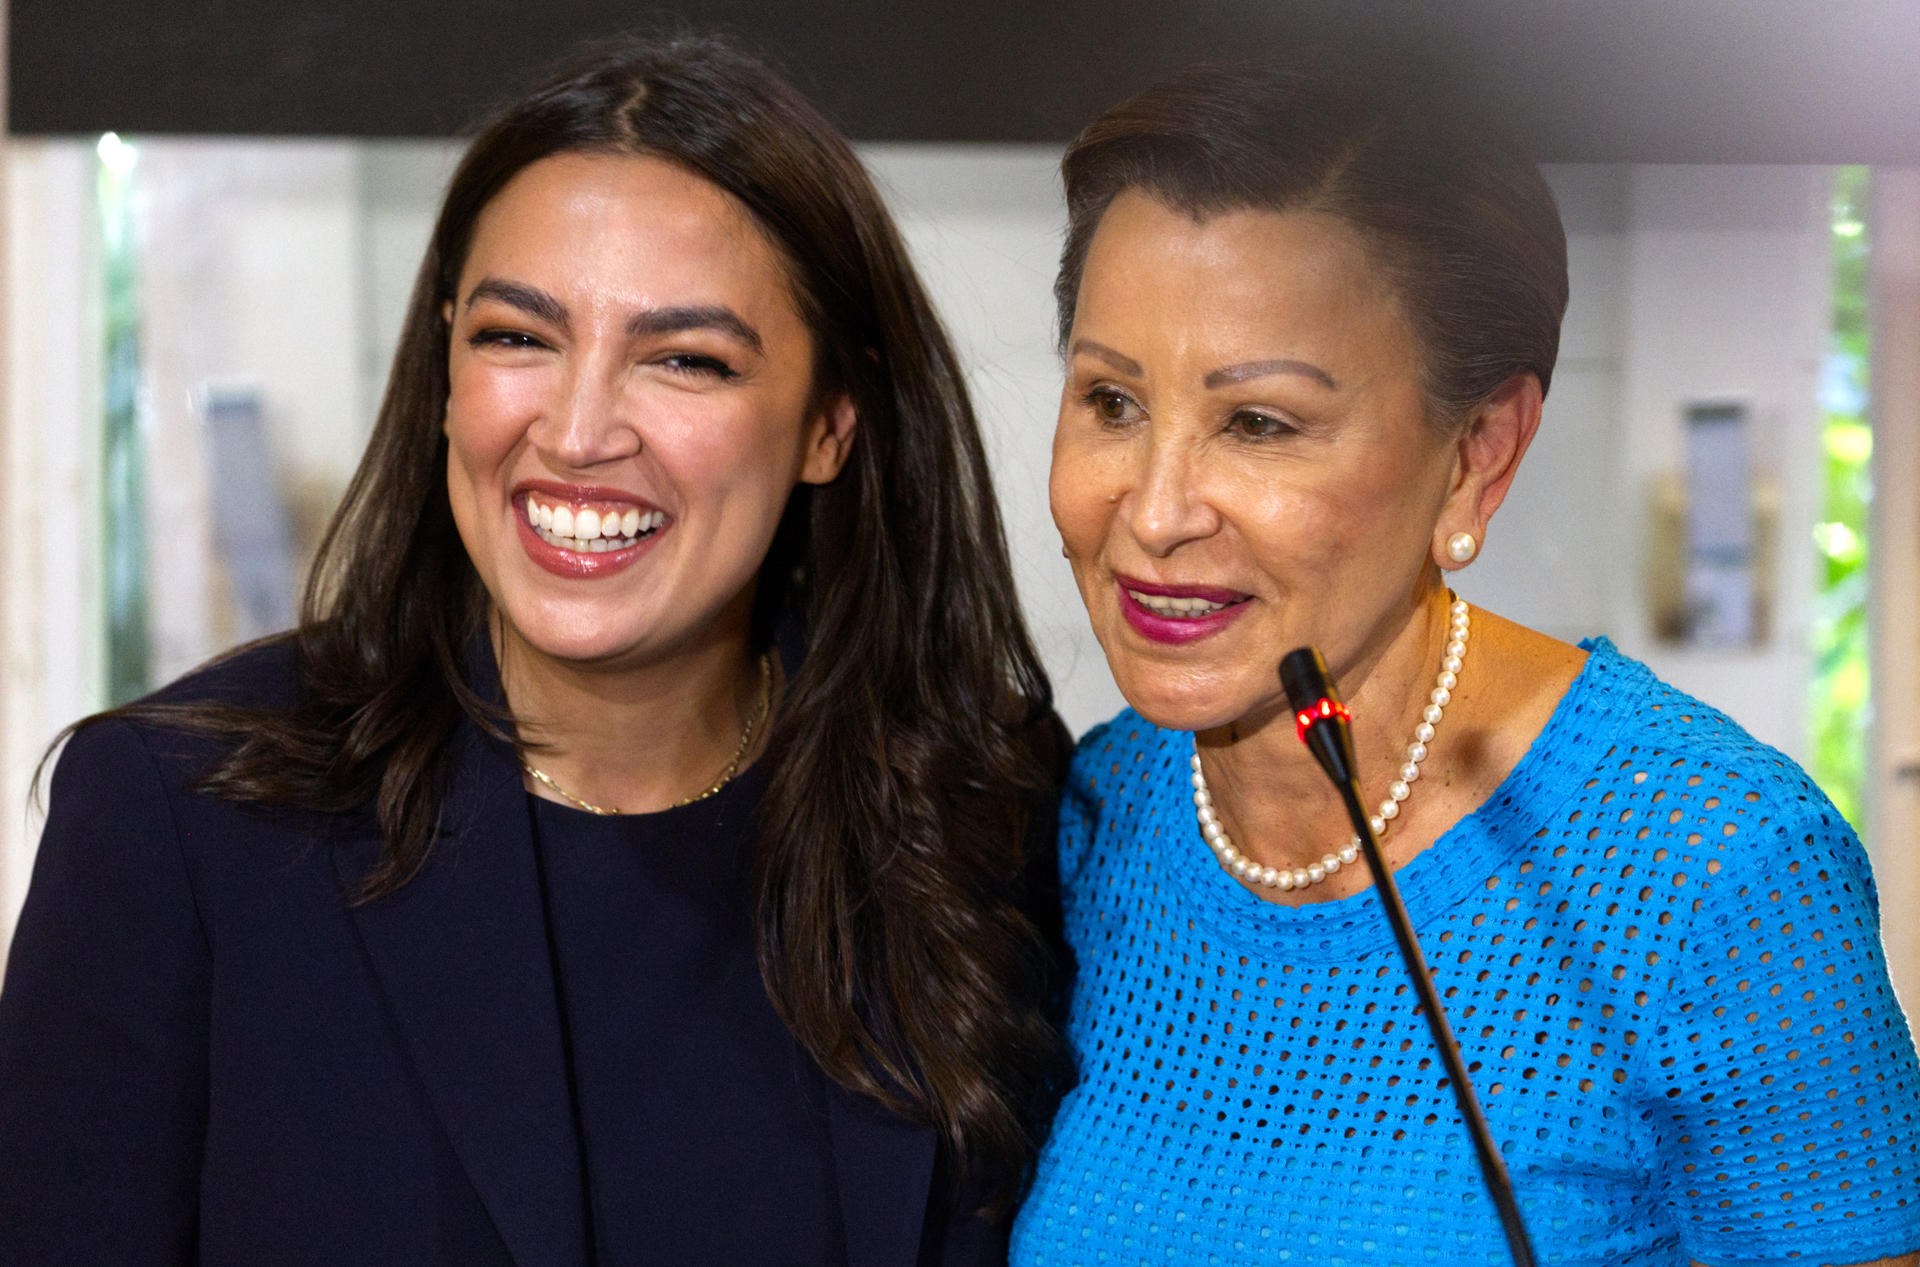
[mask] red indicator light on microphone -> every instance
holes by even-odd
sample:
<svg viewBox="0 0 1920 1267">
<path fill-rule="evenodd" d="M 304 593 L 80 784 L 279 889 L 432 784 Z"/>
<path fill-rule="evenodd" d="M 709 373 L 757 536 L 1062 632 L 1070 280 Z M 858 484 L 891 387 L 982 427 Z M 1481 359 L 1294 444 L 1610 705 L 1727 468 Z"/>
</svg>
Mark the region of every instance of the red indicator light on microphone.
<svg viewBox="0 0 1920 1267">
<path fill-rule="evenodd" d="M 1350 712 L 1344 704 L 1337 700 L 1323 696 L 1313 705 L 1296 713 L 1297 736 L 1304 742 L 1312 729 L 1321 722 L 1336 717 L 1350 724 L 1352 720 Z"/>
</svg>

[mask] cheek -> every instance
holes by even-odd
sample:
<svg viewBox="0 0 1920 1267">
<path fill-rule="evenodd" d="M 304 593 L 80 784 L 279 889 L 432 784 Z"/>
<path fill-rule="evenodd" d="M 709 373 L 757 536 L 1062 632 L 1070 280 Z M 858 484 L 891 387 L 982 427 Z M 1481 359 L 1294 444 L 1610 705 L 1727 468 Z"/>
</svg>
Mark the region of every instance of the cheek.
<svg viewBox="0 0 1920 1267">
<path fill-rule="evenodd" d="M 456 367 L 451 376 L 445 430 L 455 463 L 477 477 L 502 463 L 514 451 L 539 413 L 545 395 L 535 376 L 488 373 L 478 369 L 462 370 Z"/>
<path fill-rule="evenodd" d="M 1282 504 L 1273 506 L 1275 513 L 1294 513 L 1352 540 L 1398 539 L 1407 535 L 1424 539 L 1443 499 L 1450 472 L 1446 453 L 1437 450 L 1414 429 L 1427 425 L 1417 417 L 1397 425 L 1369 443 L 1357 446 L 1315 469 L 1307 479 L 1292 481 Z M 1283 486 L 1276 482 L 1275 497 Z M 1410 439 L 1403 432 L 1416 432 Z"/>
<path fill-rule="evenodd" d="M 1355 524 L 1355 534 L 1365 534 L 1377 541 L 1404 544 L 1416 553 L 1424 553 L 1445 498 L 1451 472 L 1450 466 L 1430 453 L 1399 451 L 1363 468 L 1345 490 L 1339 513 Z"/>
<path fill-rule="evenodd" d="M 642 450 L 651 449 L 660 463 L 692 486 L 722 491 L 753 490 L 793 482 L 801 461 L 802 423 L 781 403 L 696 401 L 651 410 L 653 425 L 641 428 Z"/>
<path fill-rule="evenodd" d="M 1117 505 L 1114 495 L 1119 491 L 1119 469 L 1114 446 L 1103 446 L 1063 433 L 1057 433 L 1053 447 L 1048 486 L 1050 511 L 1063 538 L 1076 556 L 1091 552 L 1098 544 Z"/>
<path fill-rule="evenodd" d="M 674 492 L 678 510 L 686 520 L 683 544 L 699 540 L 731 569 L 738 560 L 764 553 L 804 465 L 804 425 L 798 407 L 783 399 L 770 402 L 700 400 L 656 403 L 641 437 L 641 464 L 654 470 Z"/>
</svg>

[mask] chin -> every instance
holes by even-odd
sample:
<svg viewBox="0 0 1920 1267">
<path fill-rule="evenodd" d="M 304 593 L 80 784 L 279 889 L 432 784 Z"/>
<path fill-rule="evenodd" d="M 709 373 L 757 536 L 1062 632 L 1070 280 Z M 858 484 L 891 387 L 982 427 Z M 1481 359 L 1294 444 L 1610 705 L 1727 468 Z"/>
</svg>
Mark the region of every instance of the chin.
<svg viewBox="0 0 1920 1267">
<path fill-rule="evenodd" d="M 515 641 L 527 650 L 546 659 L 583 664 L 601 663 L 619 659 L 637 649 L 646 639 L 644 631 L 613 627 L 612 622 L 599 618 L 604 613 L 535 607 L 525 611 L 505 610 L 503 615 Z"/>
<path fill-rule="evenodd" d="M 1214 679 L 1179 673 L 1160 665 L 1150 669 L 1129 671 L 1114 668 L 1115 681 L 1129 706 L 1148 722 L 1163 729 L 1197 732 L 1214 729 L 1237 721 L 1249 711 L 1242 692 Z"/>
<path fill-rule="evenodd" d="M 531 638 L 521 631 L 518 639 L 526 649 L 547 660 L 584 665 L 600 664 L 617 660 L 635 649 L 635 639 L 609 637 L 602 634 L 572 636 L 545 634 Z"/>
</svg>

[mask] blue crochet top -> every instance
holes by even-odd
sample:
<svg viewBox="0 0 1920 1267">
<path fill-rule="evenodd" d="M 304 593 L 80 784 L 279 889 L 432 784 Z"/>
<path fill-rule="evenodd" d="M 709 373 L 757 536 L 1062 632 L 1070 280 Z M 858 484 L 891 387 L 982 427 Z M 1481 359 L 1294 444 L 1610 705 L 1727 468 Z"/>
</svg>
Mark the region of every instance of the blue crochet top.
<svg viewBox="0 0 1920 1267">
<path fill-rule="evenodd" d="M 1847 825 L 1796 765 L 1600 640 L 1541 735 L 1493 796 L 1396 875 L 1542 1263 L 1569 1264 L 1853 1264 L 1920 1248 L 1920 1067 L 1881 959 L 1876 898 L 1865 854 Z M 1109 1263 L 1346 1265 L 1507 1263 L 1511 1260 L 1374 892 L 1289 909 L 1256 899 L 1222 870 L 1198 834 L 1187 774 L 1193 739 L 1124 713 L 1082 739 L 1061 815 L 1067 934 L 1080 962 L 1069 1026 L 1082 1080 L 1064 1101 L 1015 1231 L 1013 1262 L 1024 1267 Z"/>
</svg>

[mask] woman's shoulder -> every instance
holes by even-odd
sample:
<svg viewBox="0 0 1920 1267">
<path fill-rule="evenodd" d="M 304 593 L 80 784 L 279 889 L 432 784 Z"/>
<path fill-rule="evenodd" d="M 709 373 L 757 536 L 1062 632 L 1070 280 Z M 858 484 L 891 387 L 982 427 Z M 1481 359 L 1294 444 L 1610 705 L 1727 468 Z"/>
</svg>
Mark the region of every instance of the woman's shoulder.
<svg viewBox="0 0 1920 1267">
<path fill-rule="evenodd" d="M 1185 732 L 1168 731 L 1148 721 L 1129 707 L 1108 720 L 1089 728 L 1075 744 L 1068 781 L 1072 787 L 1094 788 L 1156 769 L 1175 760 L 1186 760 L 1181 750 L 1187 739 Z"/>
<path fill-rule="evenodd" d="M 1871 896 L 1872 882 L 1866 854 L 1852 828 L 1808 774 L 1792 758 L 1753 736 L 1723 711 L 1670 684 L 1602 637 L 1583 642 L 1590 656 L 1554 724 L 1568 745 L 1587 744 L 1582 760 L 1566 772 L 1579 781 L 1580 801 L 1648 828 L 1680 859 L 1696 862 L 1707 889 L 1733 890 L 1806 867 Z"/>
<path fill-rule="evenodd" d="M 1783 755 L 1759 741 L 1723 712 L 1658 677 L 1647 665 L 1623 653 L 1610 639 L 1599 635 L 1573 645 L 1482 610 L 1475 615 L 1473 646 L 1457 694 L 1476 707 L 1475 747 L 1486 750 L 1503 777 L 1530 750 L 1561 759 L 1570 777 L 1607 779 L 1606 772 L 1589 769 L 1608 757 L 1721 761 L 1739 765 L 1792 766 Z M 1623 758 L 1614 768 L 1638 767 Z"/>
<path fill-rule="evenodd" d="M 1185 732 L 1166 730 L 1151 723 L 1130 708 L 1086 731 L 1076 744 L 1060 809 L 1060 857 L 1064 873 L 1073 871 L 1089 854 L 1093 840 L 1104 831 L 1126 830 L 1131 816 L 1155 814 L 1170 788 L 1185 788 L 1190 740 Z"/>
<path fill-rule="evenodd" d="M 163 783 L 179 783 L 226 742 L 204 723 L 212 712 L 223 711 L 230 715 L 217 730 L 229 735 L 237 730 L 239 718 L 256 711 L 266 713 L 292 707 L 299 695 L 292 634 L 287 634 L 239 647 L 199 666 L 169 684 L 130 703 L 84 719 L 72 728 L 55 767 L 55 794 L 65 785 L 90 785 L 124 776 L 129 759 L 140 758 L 160 771 Z"/>
<path fill-rule="evenodd" d="M 1744 782 L 1763 798 L 1799 803 L 1815 788 L 1811 780 L 1790 757 L 1752 735 L 1724 711 L 1659 678 L 1648 666 L 1622 653 L 1609 639 L 1600 636 L 1581 643 L 1589 653 L 1587 664 L 1562 703 L 1561 730 L 1604 739 L 1606 769 L 1636 782 L 1676 780 L 1695 789 L 1709 780 L 1709 770 Z"/>
<path fill-rule="evenodd" d="M 136 710 L 143 706 L 188 707 L 204 705 L 270 709 L 289 707 L 298 699 L 298 677 L 295 658 L 296 637 L 291 631 L 237 647 L 206 662 L 136 702 Z"/>
</svg>

